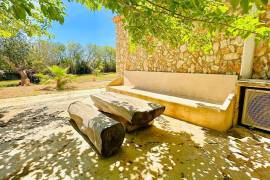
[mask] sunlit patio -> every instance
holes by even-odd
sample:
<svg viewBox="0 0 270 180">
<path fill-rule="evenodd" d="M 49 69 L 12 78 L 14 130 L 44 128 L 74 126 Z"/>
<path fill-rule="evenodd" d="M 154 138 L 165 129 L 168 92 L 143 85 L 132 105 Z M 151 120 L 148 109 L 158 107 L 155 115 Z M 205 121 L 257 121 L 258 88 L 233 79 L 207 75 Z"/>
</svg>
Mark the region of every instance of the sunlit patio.
<svg viewBox="0 0 270 180">
<path fill-rule="evenodd" d="M 101 158 L 75 129 L 69 124 L 69 117 L 66 111 L 69 104 L 75 100 L 79 100 L 85 103 L 91 104 L 90 94 L 96 93 L 104 90 L 96 89 L 94 90 L 76 91 L 55 95 L 44 95 L 25 98 L 17 98 L 0 101 L 0 113 L 5 122 L 1 124 L 0 141 L 0 179 L 19 178 L 65 178 L 116 179 L 120 178 L 135 179 L 168 178 L 209 179 L 249 179 L 253 178 L 262 179 L 269 179 L 270 163 L 270 143 L 269 134 L 251 130 L 241 127 L 234 128 L 227 133 L 210 130 L 165 116 L 156 118 L 152 127 L 126 134 L 123 145 L 119 153 L 109 158 Z"/>
</svg>

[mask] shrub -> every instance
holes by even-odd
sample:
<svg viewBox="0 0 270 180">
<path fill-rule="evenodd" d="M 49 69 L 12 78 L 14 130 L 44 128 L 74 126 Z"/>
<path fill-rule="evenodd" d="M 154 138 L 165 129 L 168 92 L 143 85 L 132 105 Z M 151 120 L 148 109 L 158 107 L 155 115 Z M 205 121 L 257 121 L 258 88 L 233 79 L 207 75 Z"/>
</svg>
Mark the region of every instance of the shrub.
<svg viewBox="0 0 270 180">
<path fill-rule="evenodd" d="M 74 77 L 73 75 L 69 74 L 67 74 L 69 68 L 62 68 L 58 66 L 54 65 L 50 67 L 48 67 L 48 68 L 51 74 L 51 75 L 38 74 L 38 76 L 41 80 L 41 82 L 46 83 L 48 83 L 52 81 L 56 82 L 56 89 L 59 90 L 63 90 L 67 84 L 71 82 Z"/>
<path fill-rule="evenodd" d="M 94 61 L 96 62 L 92 62 L 92 64 L 90 66 L 92 70 L 93 75 L 94 73 L 93 81 L 96 81 L 96 77 L 101 73 L 104 68 L 104 63 L 101 61 Z"/>
</svg>

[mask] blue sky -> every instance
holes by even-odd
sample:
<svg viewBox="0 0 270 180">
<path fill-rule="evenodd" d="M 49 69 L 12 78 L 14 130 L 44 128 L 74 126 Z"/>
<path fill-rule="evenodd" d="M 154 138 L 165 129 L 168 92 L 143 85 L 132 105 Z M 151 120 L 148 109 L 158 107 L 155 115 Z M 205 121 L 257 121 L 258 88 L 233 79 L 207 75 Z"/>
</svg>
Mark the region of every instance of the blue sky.
<svg viewBox="0 0 270 180">
<path fill-rule="evenodd" d="M 103 9 L 101 11 L 93 12 L 88 9 L 77 3 L 67 3 L 67 8 L 66 10 L 67 14 L 63 26 L 56 22 L 53 23 L 50 31 L 54 34 L 55 38 L 50 41 L 63 43 L 72 42 L 77 42 L 83 45 L 90 44 L 95 44 L 103 46 L 103 45 L 107 45 L 115 47 L 115 26 L 111 19 L 114 17 L 113 12 Z"/>
</svg>

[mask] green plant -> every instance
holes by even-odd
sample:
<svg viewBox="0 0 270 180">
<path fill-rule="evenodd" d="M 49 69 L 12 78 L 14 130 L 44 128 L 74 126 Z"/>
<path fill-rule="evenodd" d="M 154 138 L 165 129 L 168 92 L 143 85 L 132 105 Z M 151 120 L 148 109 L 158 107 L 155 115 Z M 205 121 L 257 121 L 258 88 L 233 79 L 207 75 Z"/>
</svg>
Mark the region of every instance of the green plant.
<svg viewBox="0 0 270 180">
<path fill-rule="evenodd" d="M 98 60 L 97 61 L 93 61 L 90 65 L 90 66 L 92 70 L 93 75 L 94 73 L 93 81 L 96 81 L 96 77 L 104 70 L 104 63 L 102 61 Z"/>
<path fill-rule="evenodd" d="M 93 70 L 93 74 L 96 76 L 98 76 L 104 68 L 104 64 L 101 62 L 100 62 L 97 67 L 96 66 Z"/>
<path fill-rule="evenodd" d="M 8 80 L 6 81 L 0 81 L 0 88 L 11 87 L 18 86 L 20 81 L 18 80 Z"/>
<path fill-rule="evenodd" d="M 50 67 L 48 67 L 48 68 L 51 74 L 52 75 L 45 75 L 40 73 L 37 75 L 41 80 L 41 82 L 46 83 L 53 81 L 56 82 L 56 89 L 59 90 L 63 90 L 67 84 L 71 82 L 73 80 L 74 76 L 70 74 L 67 74 L 67 72 L 69 68 L 62 68 L 58 66 L 54 65 Z"/>
</svg>

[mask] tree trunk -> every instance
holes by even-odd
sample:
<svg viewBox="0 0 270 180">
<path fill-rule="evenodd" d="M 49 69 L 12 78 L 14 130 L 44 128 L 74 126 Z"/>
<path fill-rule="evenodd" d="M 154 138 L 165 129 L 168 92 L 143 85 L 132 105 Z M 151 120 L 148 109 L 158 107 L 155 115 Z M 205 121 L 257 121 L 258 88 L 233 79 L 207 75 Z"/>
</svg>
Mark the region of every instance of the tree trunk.
<svg viewBox="0 0 270 180">
<path fill-rule="evenodd" d="M 16 67 L 16 66 L 12 61 L 11 62 L 9 58 L 5 56 L 1 56 L 1 60 L 2 58 L 5 62 L 7 64 L 11 67 L 12 70 L 20 74 L 21 80 L 21 86 L 30 85 L 30 81 L 27 75 L 26 70 L 21 70 L 20 68 Z"/>
<path fill-rule="evenodd" d="M 125 130 L 122 124 L 114 120 L 100 112 L 92 107 L 81 102 L 75 102 L 69 105 L 68 112 L 71 118 L 76 124 L 75 129 L 78 128 L 80 133 L 81 131 L 86 139 L 86 140 L 91 142 L 90 144 L 95 146 L 95 148 L 102 156 L 107 157 L 112 155 L 119 150 L 123 142 L 125 134 Z"/>
<path fill-rule="evenodd" d="M 21 70 L 17 72 L 20 74 L 21 80 L 21 86 L 29 86 L 30 85 L 30 81 L 27 75 L 26 70 Z"/>
</svg>

